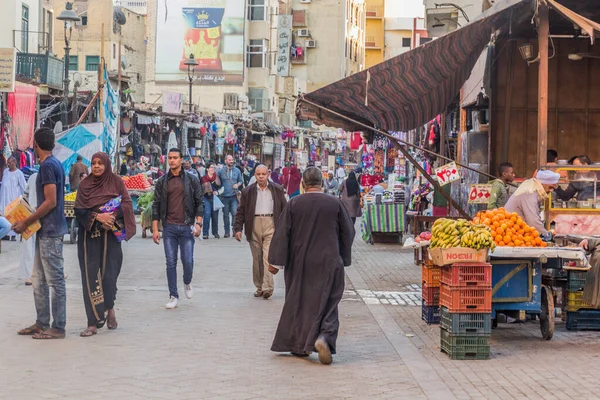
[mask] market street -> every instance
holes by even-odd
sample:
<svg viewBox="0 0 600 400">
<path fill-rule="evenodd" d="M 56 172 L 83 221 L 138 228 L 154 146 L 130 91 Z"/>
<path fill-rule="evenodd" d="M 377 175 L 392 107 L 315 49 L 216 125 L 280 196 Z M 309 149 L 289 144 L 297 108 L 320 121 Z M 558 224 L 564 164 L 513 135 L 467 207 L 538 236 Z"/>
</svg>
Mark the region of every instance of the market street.
<svg viewBox="0 0 600 400">
<path fill-rule="evenodd" d="M 598 355 L 599 335 L 595 332 L 567 332 L 563 322 L 558 322 L 554 338 L 549 342 L 541 340 L 538 323 L 502 324 L 493 332 L 491 361 L 452 361 L 439 351 L 439 329 L 437 325 L 428 326 L 420 320 L 421 307 L 414 301 L 420 279 L 420 269 L 412 264 L 412 253 L 391 245 L 366 245 L 357 237 L 354 249 L 354 266 L 348 269 L 347 291 L 340 310 L 341 328 L 337 354 L 331 367 L 320 365 L 314 355 L 308 360 L 273 353 L 269 350 L 283 302 L 282 276 L 277 276 L 275 296 L 269 301 L 253 298 L 249 263 L 250 253 L 247 244 L 224 239 L 199 242 L 196 247 L 195 299 L 183 299 L 177 310 L 164 310 L 167 297 L 162 248 L 139 236 L 124 246 L 125 260 L 120 280 L 116 308 L 120 328 L 114 332 L 104 329 L 93 338 L 80 338 L 78 334 L 85 326 L 79 268 L 76 259 L 76 245 L 65 244 L 68 297 L 67 339 L 62 341 L 40 342 L 16 335 L 16 330 L 33 322 L 35 315 L 31 290 L 16 279 L 20 243 L 2 242 L 0 286 L 2 324 L 0 328 L 0 398 L 97 399 L 179 398 L 186 399 L 268 399 L 327 398 L 384 399 L 555 398 L 598 398 L 595 368 L 600 361 Z"/>
</svg>

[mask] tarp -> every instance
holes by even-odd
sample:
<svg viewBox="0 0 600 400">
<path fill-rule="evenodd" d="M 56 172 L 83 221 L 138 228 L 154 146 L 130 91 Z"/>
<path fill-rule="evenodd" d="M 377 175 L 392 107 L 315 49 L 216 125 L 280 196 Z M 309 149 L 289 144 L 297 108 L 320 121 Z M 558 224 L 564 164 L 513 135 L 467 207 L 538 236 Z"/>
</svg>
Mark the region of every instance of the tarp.
<svg viewBox="0 0 600 400">
<path fill-rule="evenodd" d="M 13 142 L 17 144 L 18 149 L 23 150 L 33 147 L 33 138 L 35 126 L 35 120 L 37 96 L 37 90 L 35 86 L 16 85 L 14 92 L 8 93 L 8 102 L 7 106 L 8 112 L 12 119 L 11 130 L 11 138 Z"/>
<path fill-rule="evenodd" d="M 457 96 L 490 39 L 493 32 L 512 17 L 523 10 L 532 14 L 534 1 L 530 0 L 505 0 L 499 2 L 468 24 L 461 28 L 424 45 L 303 96 L 309 101 L 370 126 L 390 131 L 407 131 L 428 122 L 445 109 Z M 299 119 L 310 119 L 319 124 L 341 127 L 347 130 L 362 130 L 361 128 L 348 123 L 344 120 L 307 103 L 299 99 L 298 115 Z"/>
<path fill-rule="evenodd" d="M 76 161 L 77 156 L 81 155 L 85 164 L 91 167 L 91 157 L 97 152 L 103 151 L 107 152 L 106 143 L 108 143 L 108 138 L 109 134 L 103 123 L 86 124 L 79 125 L 69 130 L 56 134 L 56 143 L 53 154 L 62 164 L 67 175 L 71 168 Z"/>
</svg>

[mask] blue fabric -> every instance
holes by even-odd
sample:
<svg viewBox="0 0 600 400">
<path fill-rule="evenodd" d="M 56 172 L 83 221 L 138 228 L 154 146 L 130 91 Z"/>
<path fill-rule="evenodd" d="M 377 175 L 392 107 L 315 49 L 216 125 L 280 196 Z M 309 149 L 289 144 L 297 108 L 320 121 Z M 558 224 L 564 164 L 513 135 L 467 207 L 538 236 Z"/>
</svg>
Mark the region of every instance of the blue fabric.
<svg viewBox="0 0 600 400">
<path fill-rule="evenodd" d="M 4 217 L 0 216 L 0 239 L 1 239 L 8 234 L 11 230 L 11 223 Z"/>
<path fill-rule="evenodd" d="M 46 185 L 52 184 L 56 185 L 56 206 L 50 212 L 40 219 L 41 227 L 38 233 L 38 237 L 63 237 L 67 232 L 67 226 L 64 214 L 64 198 L 65 176 L 62 165 L 56 157 L 50 156 L 41 163 L 39 172 L 36 180 L 37 202 L 39 208 L 45 200 L 44 189 L 42 188 Z"/>
<path fill-rule="evenodd" d="M 45 330 L 50 327 L 50 310 L 53 318 L 52 328 L 60 332 L 64 333 L 66 324 L 66 287 L 64 277 L 63 237 L 41 237 L 37 234 L 35 246 L 35 255 L 32 276 L 32 282 L 34 297 L 34 301 L 37 314 L 36 324 Z"/>
<path fill-rule="evenodd" d="M 183 267 L 183 276 L 184 284 L 191 284 L 193 273 L 193 263 L 194 237 L 191 231 L 191 226 L 187 225 L 181 225 L 165 224 L 163 227 L 163 234 L 164 248 L 166 259 L 166 272 L 170 296 L 178 298 L 177 277 L 178 248 L 180 250 Z"/>
<path fill-rule="evenodd" d="M 221 196 L 221 200 L 224 205 L 223 212 L 224 228 L 226 236 L 230 234 L 232 223 L 235 219 L 235 215 L 237 211 L 238 207 L 238 202 L 235 195 L 229 197 Z M 233 217 L 230 221 L 230 214 Z"/>
<path fill-rule="evenodd" d="M 216 197 L 213 196 L 209 197 L 204 196 L 204 205 L 203 228 L 203 235 L 208 236 L 212 218 L 212 234 L 217 236 L 218 232 L 218 220 L 219 210 L 213 211 L 213 201 Z"/>
<path fill-rule="evenodd" d="M 241 172 L 238 168 L 234 166 L 230 171 L 226 166 L 218 171 L 218 175 L 221 181 L 222 186 L 224 190 L 222 194 L 223 197 L 228 197 L 235 196 L 235 191 L 232 186 L 237 183 L 239 186 L 237 187 L 241 187 L 243 181 Z"/>
</svg>

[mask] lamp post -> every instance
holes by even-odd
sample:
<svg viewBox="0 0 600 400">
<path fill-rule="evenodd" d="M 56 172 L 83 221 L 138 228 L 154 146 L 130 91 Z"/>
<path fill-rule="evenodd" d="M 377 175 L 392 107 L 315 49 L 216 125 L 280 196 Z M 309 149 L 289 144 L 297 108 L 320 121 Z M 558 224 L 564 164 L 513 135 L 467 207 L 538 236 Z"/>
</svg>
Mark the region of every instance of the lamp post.
<svg viewBox="0 0 600 400">
<path fill-rule="evenodd" d="M 70 43 L 72 31 L 72 24 L 81 20 L 79 16 L 73 11 L 71 2 L 66 2 L 65 9 L 59 15 L 57 19 L 64 22 L 65 57 L 64 58 L 64 94 L 63 105 L 64 109 L 61 118 L 64 127 L 66 127 L 68 121 L 69 99 L 68 101 L 69 93 L 69 74 L 70 52 Z"/>
<path fill-rule="evenodd" d="M 197 61 L 194 59 L 194 55 L 190 54 L 189 58 L 183 63 L 188 67 L 188 71 L 189 93 L 189 113 L 192 113 L 192 89 L 194 74 L 194 70 L 197 65 L 199 65 Z"/>
</svg>

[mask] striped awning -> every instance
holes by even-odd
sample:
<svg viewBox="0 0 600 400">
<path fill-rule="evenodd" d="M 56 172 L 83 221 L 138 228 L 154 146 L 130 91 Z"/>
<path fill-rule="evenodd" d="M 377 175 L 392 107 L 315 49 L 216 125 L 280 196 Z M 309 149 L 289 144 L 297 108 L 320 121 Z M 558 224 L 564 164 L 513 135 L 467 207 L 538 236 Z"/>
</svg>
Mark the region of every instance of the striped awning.
<svg viewBox="0 0 600 400">
<path fill-rule="evenodd" d="M 522 9 L 531 14 L 533 0 L 505 0 L 499 2 L 466 26 L 410 51 L 310 93 L 299 99 L 297 111 L 298 119 L 308 119 L 320 124 L 343 128 L 347 130 L 365 130 L 333 114 L 308 103 L 311 102 L 370 126 L 389 131 L 408 131 L 428 122 L 448 107 L 457 97 L 462 86 L 469 77 L 473 68 L 485 47 L 490 42 L 491 34 L 512 18 L 516 19 L 518 13 Z"/>
</svg>

